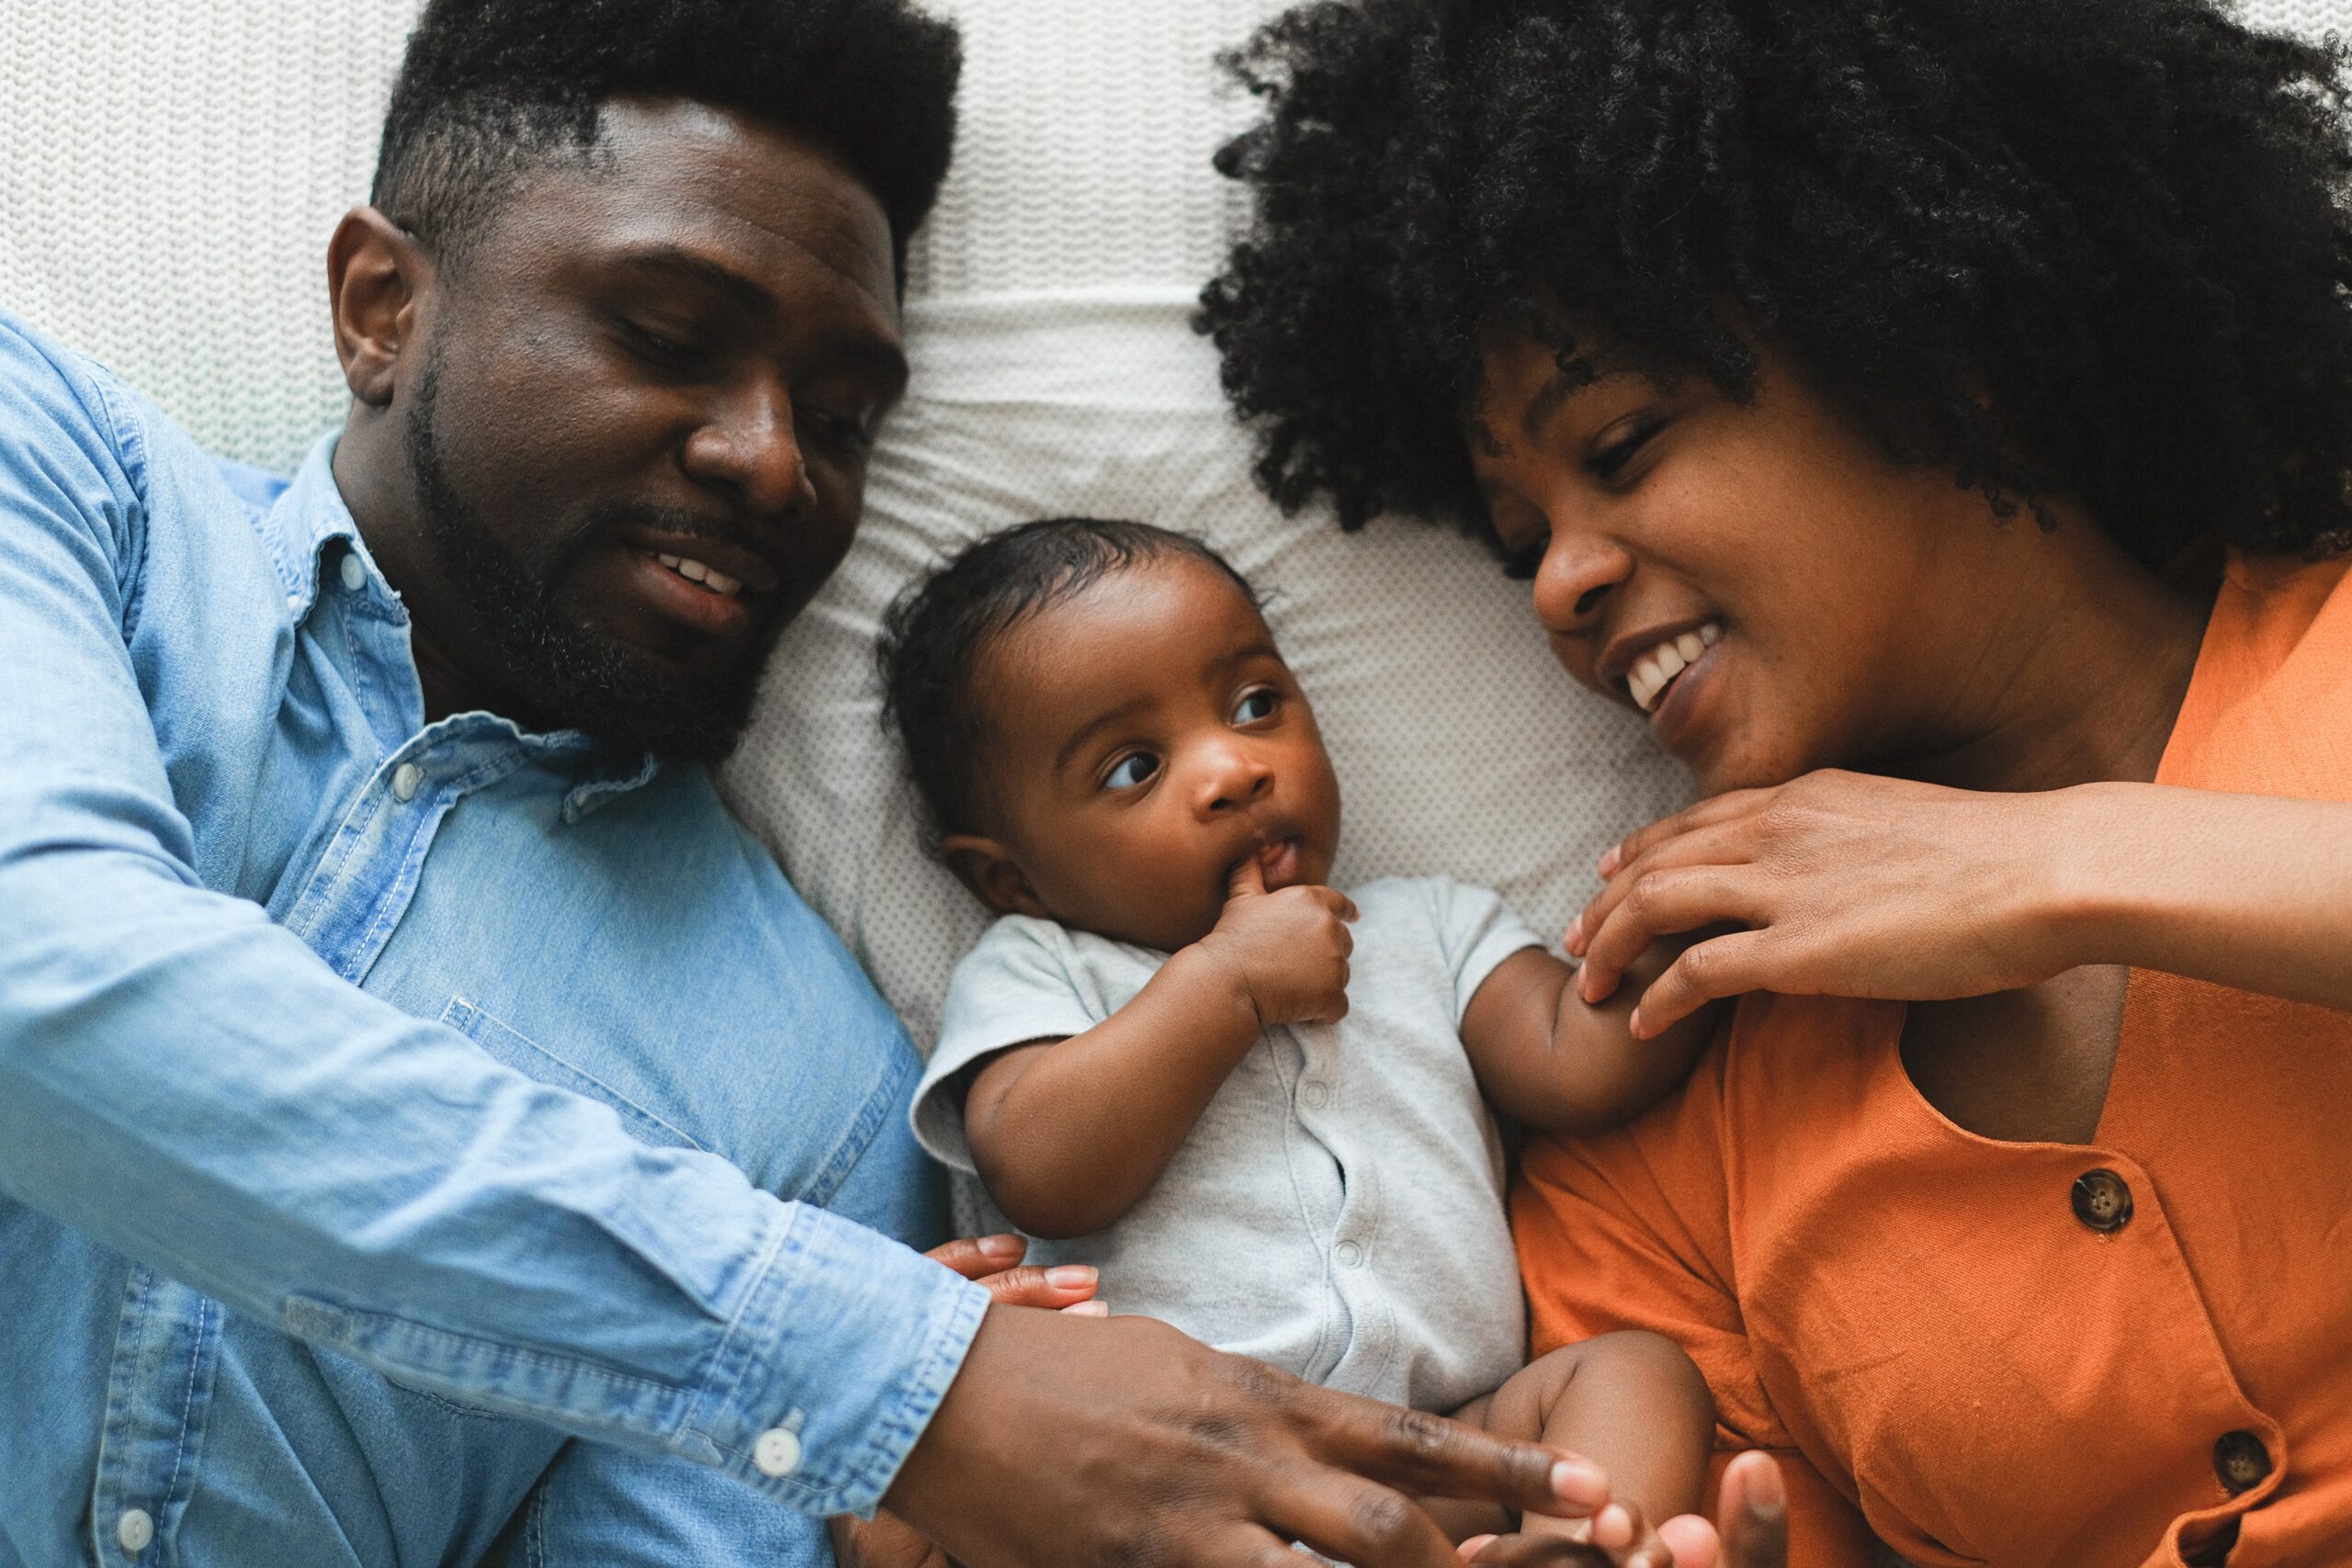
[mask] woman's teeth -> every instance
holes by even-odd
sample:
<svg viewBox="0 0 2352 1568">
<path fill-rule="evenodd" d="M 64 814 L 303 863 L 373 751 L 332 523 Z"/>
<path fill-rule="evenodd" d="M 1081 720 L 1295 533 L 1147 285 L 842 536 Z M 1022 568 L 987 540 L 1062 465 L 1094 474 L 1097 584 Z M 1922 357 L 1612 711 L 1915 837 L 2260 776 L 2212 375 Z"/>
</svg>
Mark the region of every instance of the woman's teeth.
<svg viewBox="0 0 2352 1568">
<path fill-rule="evenodd" d="M 697 583 L 707 590 L 724 596 L 732 596 L 738 593 L 742 586 L 741 581 L 721 573 L 693 558 L 657 553 L 651 558 L 674 573 Z"/>
<path fill-rule="evenodd" d="M 1666 688 L 1689 666 L 1696 662 L 1724 634 L 1720 623 L 1710 621 L 1697 629 L 1660 642 L 1634 660 L 1626 677 L 1631 695 L 1644 713 L 1653 713 Z"/>
</svg>

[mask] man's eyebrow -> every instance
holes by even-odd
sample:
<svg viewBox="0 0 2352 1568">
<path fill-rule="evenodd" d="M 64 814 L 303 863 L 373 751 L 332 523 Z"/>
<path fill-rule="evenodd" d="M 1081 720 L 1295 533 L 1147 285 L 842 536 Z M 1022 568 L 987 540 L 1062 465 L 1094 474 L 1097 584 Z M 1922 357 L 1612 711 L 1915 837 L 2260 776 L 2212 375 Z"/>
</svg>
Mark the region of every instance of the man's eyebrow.
<svg viewBox="0 0 2352 1568">
<path fill-rule="evenodd" d="M 673 246 L 657 245 L 633 250 L 617 258 L 616 265 L 622 270 L 681 282 L 723 295 L 746 314 L 757 316 L 774 315 L 779 307 L 772 292 L 756 281 L 729 266 L 691 251 Z"/>
<path fill-rule="evenodd" d="M 1075 755 L 1100 732 L 1121 722 L 1138 711 L 1150 705 L 1151 698 L 1139 696 L 1103 711 L 1071 734 L 1057 753 L 1053 769 L 1057 777 L 1065 771 Z"/>
</svg>

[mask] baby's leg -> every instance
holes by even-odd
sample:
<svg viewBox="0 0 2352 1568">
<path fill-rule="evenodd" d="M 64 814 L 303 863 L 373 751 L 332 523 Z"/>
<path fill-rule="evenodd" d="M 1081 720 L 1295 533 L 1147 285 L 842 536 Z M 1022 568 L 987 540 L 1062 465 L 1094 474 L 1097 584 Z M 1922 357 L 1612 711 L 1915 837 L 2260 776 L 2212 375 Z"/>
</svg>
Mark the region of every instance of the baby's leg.
<svg viewBox="0 0 2352 1568">
<path fill-rule="evenodd" d="M 1713 1405 L 1702 1381 L 1681 1349 L 1660 1337 L 1637 1331 L 1607 1335 L 1555 1350 L 1519 1371 L 1492 1394 L 1464 1406 L 1454 1417 L 1504 1438 L 1545 1441 L 1589 1458 L 1611 1477 L 1613 1503 L 1629 1510 L 1646 1526 L 1693 1507 L 1702 1493 L 1712 1437 Z M 1591 1540 L 1592 1521 L 1555 1519 L 1529 1515 L 1521 1521 L 1489 1505 L 1432 1501 L 1429 1511 L 1458 1540 L 1475 1534 L 1511 1530 Z M 1625 1545 L 1632 1530 L 1613 1519 L 1602 1531 L 1604 1545 Z"/>
</svg>

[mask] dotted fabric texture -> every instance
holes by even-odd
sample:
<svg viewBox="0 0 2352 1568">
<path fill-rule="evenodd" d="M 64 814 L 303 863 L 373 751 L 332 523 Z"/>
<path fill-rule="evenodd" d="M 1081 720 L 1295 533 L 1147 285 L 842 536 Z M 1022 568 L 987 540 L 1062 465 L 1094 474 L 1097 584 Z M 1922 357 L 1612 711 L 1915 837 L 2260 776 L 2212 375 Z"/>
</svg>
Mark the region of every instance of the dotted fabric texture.
<svg viewBox="0 0 2352 1568">
<path fill-rule="evenodd" d="M 859 953 L 927 1048 L 949 968 L 985 924 L 978 908 L 922 852 L 909 796 L 878 726 L 870 648 L 880 609 L 905 582 L 967 537 L 1026 516 L 1079 511 L 1139 516 L 1204 533 L 1273 596 L 1270 618 L 1319 709 L 1348 795 L 1340 881 L 1440 872 L 1500 887 L 1541 930 L 1555 932 L 1589 888 L 1600 848 L 1684 797 L 1687 781 L 1650 749 L 1638 721 L 1580 693 L 1551 663 L 1523 601 L 1478 549 L 1440 531 L 1392 521 L 1344 538 L 1323 517 L 1280 518 L 1247 482 L 1248 441 L 1224 416 L 1211 352 L 1187 330 L 1190 305 L 1243 209 L 1207 158 L 1250 108 L 1219 83 L 1212 57 L 1281 7 L 1263 0 L 934 0 L 965 24 L 968 61 L 958 164 L 910 264 L 908 331 L 917 379 L 876 459 L 863 537 L 841 575 L 781 645 L 752 734 L 722 776 L 731 800 Z M 344 404 L 324 318 L 323 251 L 335 217 L 365 196 L 382 107 L 414 0 L 87 0 L 72 6 L 0 0 L 0 303 L 107 362 L 224 455 L 286 468 Z M 2256 22 L 2318 31 L 2352 15 L 2352 1 L 2272 0 L 2245 9 Z"/>
</svg>

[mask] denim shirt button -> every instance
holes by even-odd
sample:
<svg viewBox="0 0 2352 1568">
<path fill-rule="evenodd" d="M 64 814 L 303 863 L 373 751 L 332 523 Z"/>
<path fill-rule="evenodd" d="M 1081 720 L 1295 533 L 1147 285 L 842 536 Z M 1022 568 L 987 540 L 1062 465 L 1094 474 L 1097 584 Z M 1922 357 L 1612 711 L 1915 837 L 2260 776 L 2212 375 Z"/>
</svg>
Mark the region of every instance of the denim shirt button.
<svg viewBox="0 0 2352 1568">
<path fill-rule="evenodd" d="M 142 1552 L 152 1543 L 153 1537 L 153 1522 L 151 1515 L 142 1508 L 131 1507 L 119 1517 L 116 1534 L 119 1543 L 126 1553 L 135 1556 Z"/>
<path fill-rule="evenodd" d="M 342 558 L 340 568 L 340 579 L 345 590 L 356 593 L 365 587 L 367 580 L 365 569 L 356 554 L 346 553 Z"/>
<path fill-rule="evenodd" d="M 414 763 L 402 763 L 394 772 L 390 784 L 390 791 L 397 803 L 407 804 L 416 795 L 422 781 L 422 771 Z"/>
<path fill-rule="evenodd" d="M 798 1466 L 802 1454 L 802 1445 L 795 1433 L 781 1427 L 765 1430 L 755 1440 L 752 1456 L 754 1465 L 763 1474 L 771 1478 L 781 1478 L 791 1474 Z"/>
</svg>

